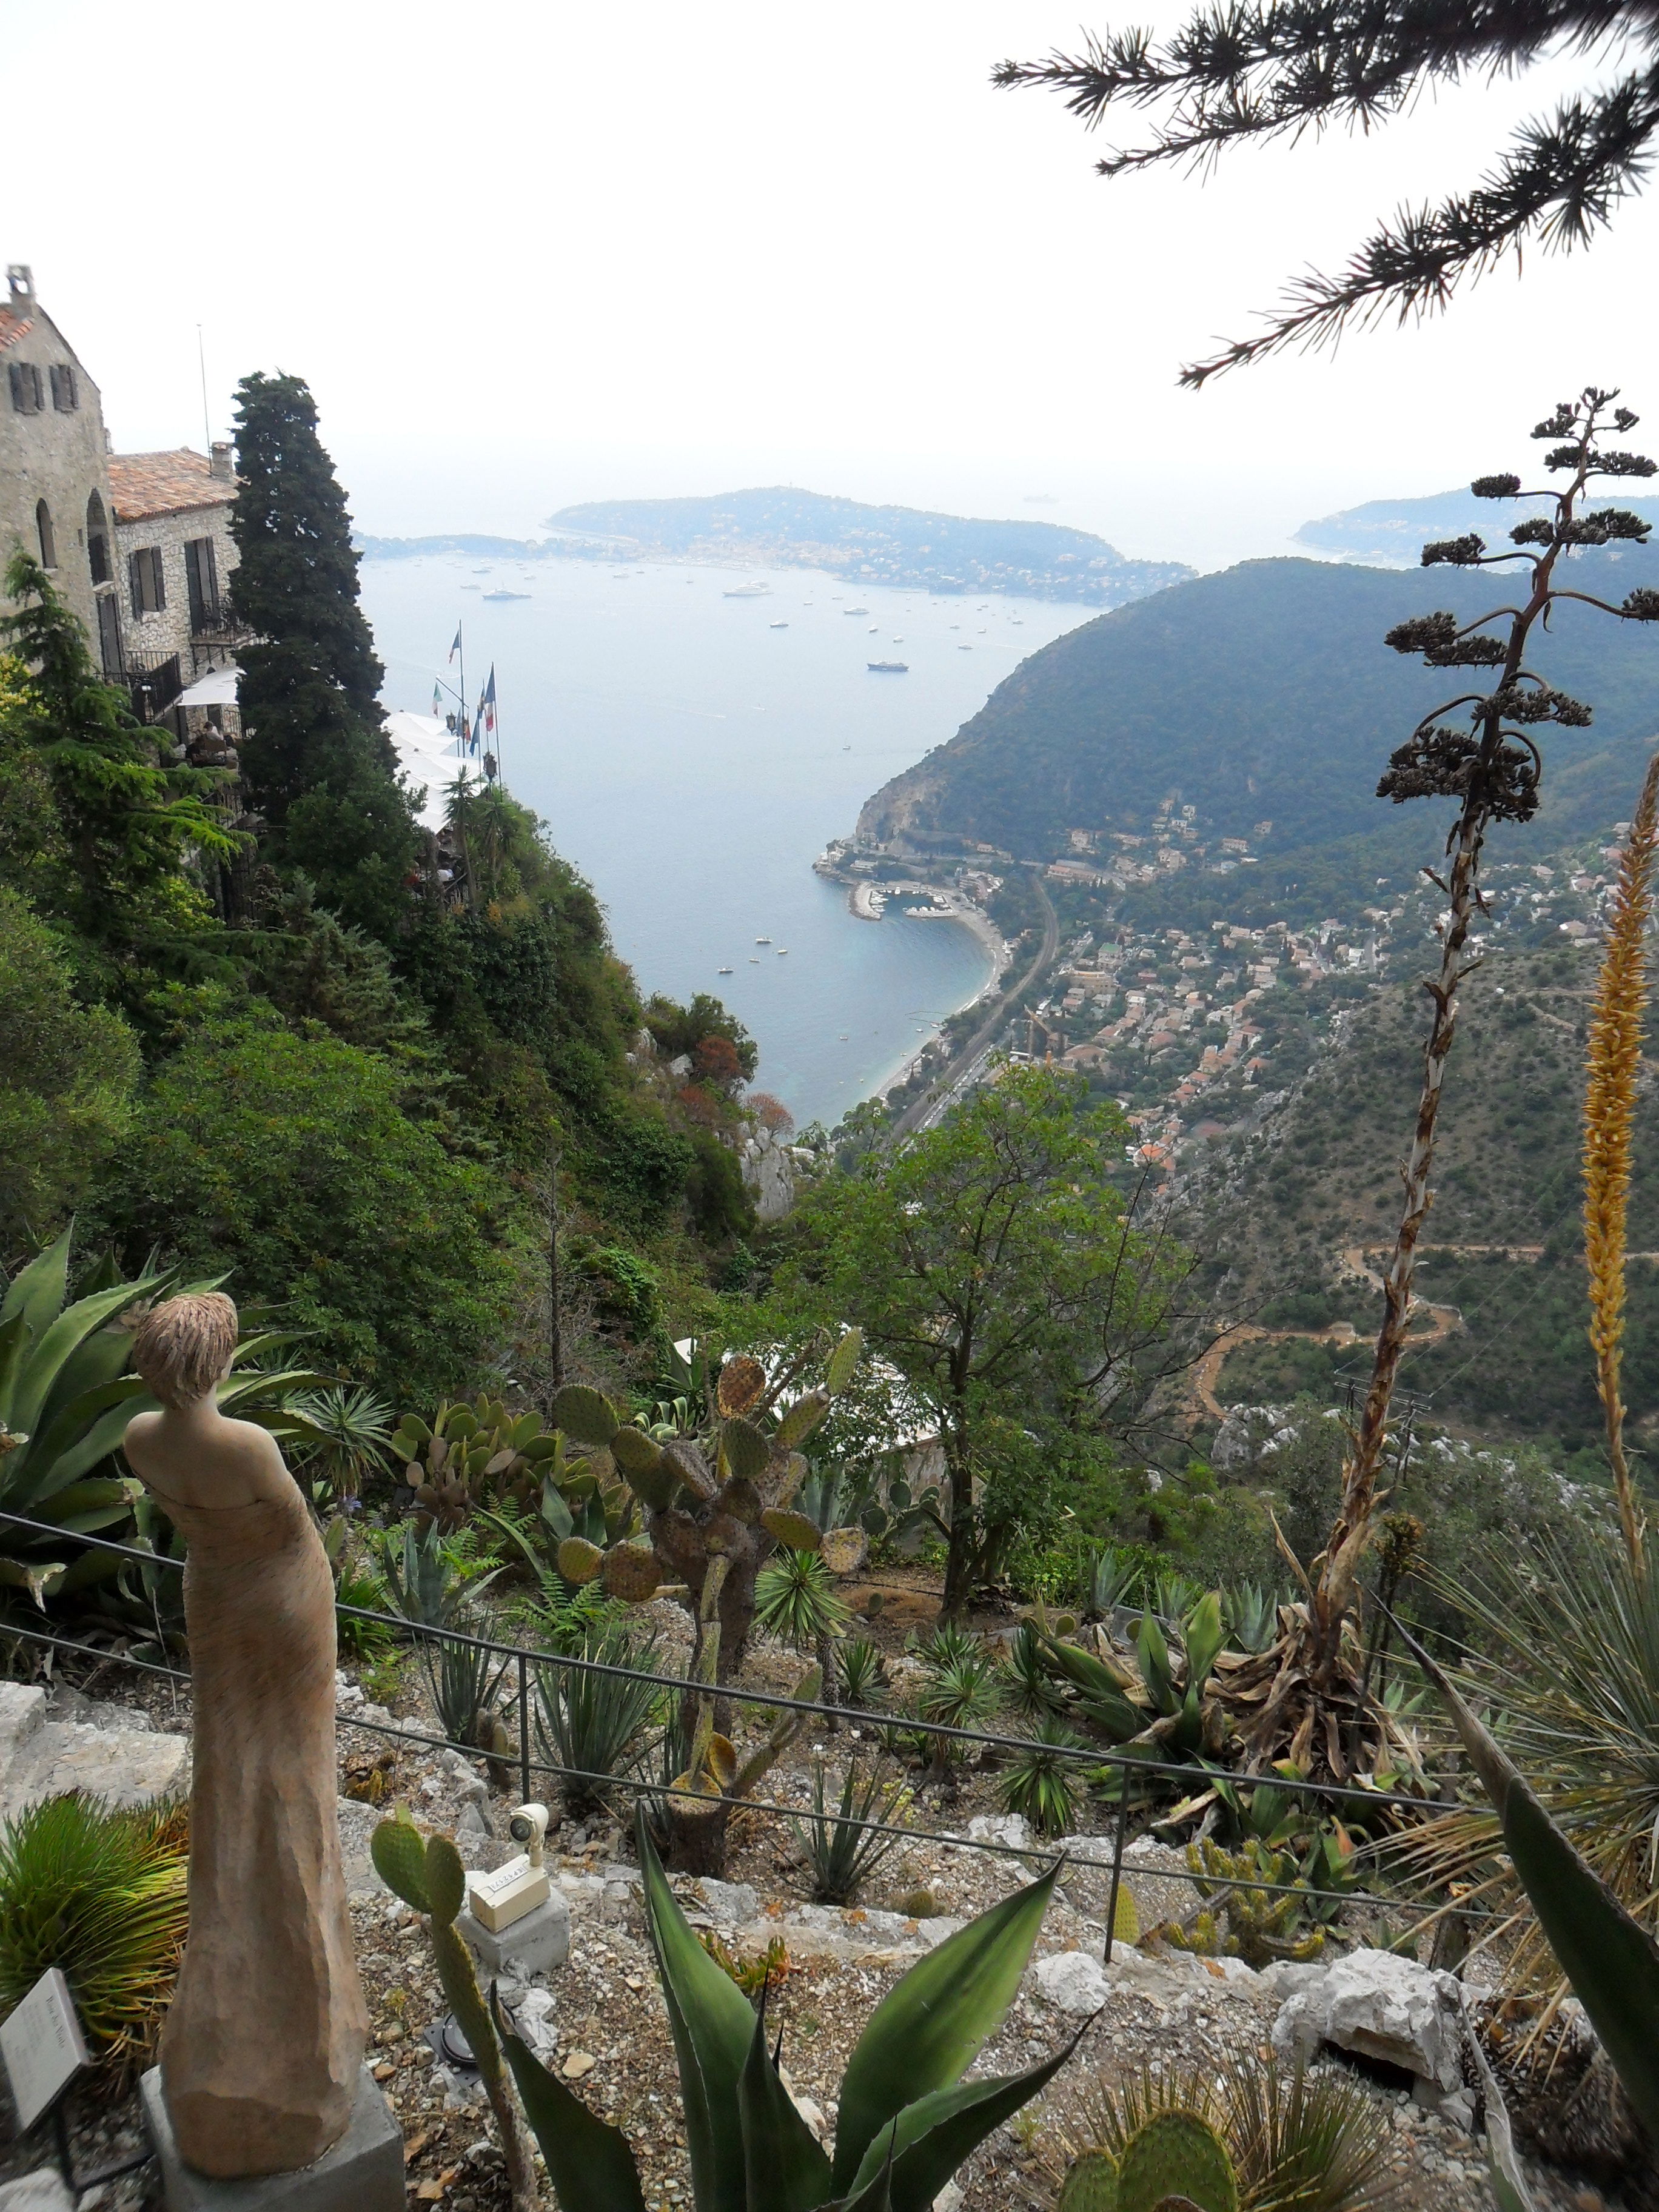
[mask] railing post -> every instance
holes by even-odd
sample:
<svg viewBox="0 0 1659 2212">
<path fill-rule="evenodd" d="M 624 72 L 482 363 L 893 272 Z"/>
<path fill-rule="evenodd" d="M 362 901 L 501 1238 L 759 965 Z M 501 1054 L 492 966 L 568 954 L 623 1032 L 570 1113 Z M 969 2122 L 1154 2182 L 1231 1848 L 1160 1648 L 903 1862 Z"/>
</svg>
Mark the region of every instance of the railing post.
<svg viewBox="0 0 1659 2212">
<path fill-rule="evenodd" d="M 1103 1964 L 1109 1965 L 1112 1961 L 1117 1905 L 1121 1886 L 1127 1814 L 1127 1761 L 1119 1765 L 1120 1791 L 1115 1829 L 1112 1869 L 1106 1928 Z"/>
<path fill-rule="evenodd" d="M 517 1656 L 520 1756 L 520 1802 L 531 1802 L 531 1771 L 527 1661 L 526 1654 L 521 1649 Z"/>
</svg>

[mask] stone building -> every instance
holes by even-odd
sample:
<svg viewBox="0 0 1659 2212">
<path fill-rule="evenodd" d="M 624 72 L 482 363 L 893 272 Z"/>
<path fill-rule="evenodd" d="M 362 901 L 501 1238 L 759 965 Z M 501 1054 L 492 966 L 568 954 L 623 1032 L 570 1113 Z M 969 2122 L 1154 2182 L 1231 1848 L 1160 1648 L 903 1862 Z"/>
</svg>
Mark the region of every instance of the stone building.
<svg viewBox="0 0 1659 2212">
<path fill-rule="evenodd" d="M 129 681 L 145 719 L 155 719 L 213 672 L 229 670 L 238 635 L 226 589 L 238 558 L 228 523 L 236 489 L 230 445 L 215 442 L 208 458 L 188 448 L 109 458 Z M 235 707 L 228 702 L 215 725 L 234 732 Z M 234 702 L 234 685 L 204 687 Z"/>
<path fill-rule="evenodd" d="M 0 307 L 0 570 L 20 547 L 42 562 L 58 591 L 86 627 L 106 675 L 119 679 L 124 671 L 124 645 L 118 584 L 108 448 L 99 389 L 35 295 L 32 270 L 15 264 L 7 269 L 7 297 Z"/>
</svg>

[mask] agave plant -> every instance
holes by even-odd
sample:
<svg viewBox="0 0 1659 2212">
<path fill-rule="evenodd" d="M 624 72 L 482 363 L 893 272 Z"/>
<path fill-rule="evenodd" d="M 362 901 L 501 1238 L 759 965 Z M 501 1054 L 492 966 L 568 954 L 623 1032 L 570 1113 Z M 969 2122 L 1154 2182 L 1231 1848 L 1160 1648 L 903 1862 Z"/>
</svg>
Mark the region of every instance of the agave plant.
<svg viewBox="0 0 1659 2212">
<path fill-rule="evenodd" d="M 1227 1724 L 1211 1674 L 1225 1640 L 1219 1593 L 1212 1591 L 1192 1604 L 1183 1620 L 1181 1659 L 1174 1658 L 1153 1607 L 1143 1613 L 1133 1631 L 1133 1669 L 1049 1633 L 1039 1632 L 1042 1650 L 1054 1680 L 1076 1692 L 1077 1710 L 1120 1745 L 1138 1747 L 1159 1759 L 1215 1756 L 1226 1741 Z"/>
<path fill-rule="evenodd" d="M 1112 1546 L 1085 1553 L 1078 1565 L 1078 1605 L 1080 1617 L 1085 1620 L 1106 1618 L 1119 1605 L 1131 1602 L 1142 1577 L 1143 1563 L 1133 1555 Z"/>
<path fill-rule="evenodd" d="M 384 1540 L 380 1559 L 393 1609 L 413 1626 L 435 1632 L 418 1637 L 419 1657 L 440 1723 L 447 1740 L 501 1757 L 510 1747 L 495 1709 L 495 1695 L 510 1660 L 477 1639 L 480 1624 L 476 1602 L 501 1570 L 463 1579 L 434 1521 L 422 1536 L 412 1524 L 404 1526 L 401 1546 L 389 1532 Z"/>
<path fill-rule="evenodd" d="M 147 1270 L 123 1281 L 107 1261 L 96 1268 L 79 1299 L 68 1298 L 72 1226 L 12 1279 L 0 1304 L 0 1512 L 52 1524 L 62 1537 L 48 1537 L 0 1522 L 0 1584 L 27 1590 L 39 1606 L 50 1596 L 115 1576 L 115 1556 L 74 1547 L 74 1535 L 103 1531 L 127 1522 L 141 1486 L 119 1471 L 114 1455 L 130 1419 L 157 1406 L 141 1377 L 128 1371 L 133 1329 L 148 1305 L 180 1288 L 212 1290 L 213 1281 L 179 1285 L 175 1271 Z M 283 1441 L 310 1443 L 317 1435 L 303 1412 L 304 1394 L 327 1379 L 303 1370 L 260 1371 L 248 1364 L 283 1340 L 272 1333 L 255 1333 L 238 1344 L 235 1374 L 218 1390 L 221 1409 L 267 1427 Z"/>
<path fill-rule="evenodd" d="M 1066 1834 L 1076 1824 L 1078 1801 L 1083 1791 L 1079 1765 L 1074 1754 L 1085 1749 L 1083 1740 L 1057 1720 L 1047 1717 L 1039 1724 L 1035 1736 L 1016 1757 L 1003 1781 L 1001 1793 L 1005 1811 L 1023 1815 L 1045 1838 Z"/>
<path fill-rule="evenodd" d="M 843 1778 L 838 1813 L 826 1805 L 824 1765 L 815 1763 L 812 1812 L 793 1826 L 812 1868 L 814 1902 L 842 1905 L 848 1904 L 861 1883 L 904 1840 L 901 1834 L 882 1832 L 899 1826 L 912 1799 L 909 1790 L 884 1778 L 879 1761 L 867 1775 L 850 1763 Z"/>
<path fill-rule="evenodd" d="M 1243 1652 L 1259 1655 L 1269 1650 L 1279 1634 L 1279 1601 L 1277 1594 L 1248 1581 L 1221 1592 L 1222 1610 L 1230 1648 Z"/>
<path fill-rule="evenodd" d="M 1018 2075 L 962 2081 L 965 2069 L 1017 1995 L 1058 1869 L 1012 1894 L 919 1960 L 887 1995 L 869 2021 L 841 2081 L 834 2159 L 820 2147 L 783 2084 L 765 2021 L 702 1948 L 679 1911 L 642 1822 L 638 1832 L 647 1910 L 678 2062 L 696 2212 L 924 2212 L 974 2148 L 1051 2081 L 1077 2041 Z M 620 2129 L 603 2121 L 510 2030 L 498 2008 L 495 2027 L 563 2212 L 642 2212 L 645 2199 L 633 2153 Z"/>
<path fill-rule="evenodd" d="M 599 1674 L 550 1659 L 537 1667 L 538 1734 L 544 1758 L 562 1770 L 561 1793 L 567 1810 L 579 1818 L 603 1808 L 610 1801 L 609 1781 L 631 1774 L 648 1752 L 648 1739 L 665 1694 L 653 1684 L 627 1674 Z M 585 1638 L 578 1656 L 611 1667 L 655 1673 L 658 1648 L 654 1636 L 640 1642 L 615 1619 L 595 1626 Z"/>
<path fill-rule="evenodd" d="M 971 1730 L 992 1718 L 1001 1705 L 1002 1686 L 994 1659 L 983 1644 L 949 1623 L 917 1649 L 927 1674 L 916 1703 L 921 1718 L 943 1727 Z M 932 1772 L 939 1778 L 961 1753 L 961 1747 L 951 1737 L 937 1735 L 931 1739 Z"/>
</svg>

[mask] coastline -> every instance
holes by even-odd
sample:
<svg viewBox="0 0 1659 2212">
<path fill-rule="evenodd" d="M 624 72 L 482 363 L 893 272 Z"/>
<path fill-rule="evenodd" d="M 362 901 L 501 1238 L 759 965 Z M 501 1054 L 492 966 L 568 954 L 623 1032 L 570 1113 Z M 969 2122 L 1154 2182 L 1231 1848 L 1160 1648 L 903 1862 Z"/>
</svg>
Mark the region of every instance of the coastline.
<svg viewBox="0 0 1659 2212">
<path fill-rule="evenodd" d="M 949 917 L 940 917 L 967 929 L 980 943 L 991 958 L 991 969 L 985 981 L 974 995 L 951 1012 L 952 1017 L 979 1005 L 999 991 L 1012 959 L 1009 947 L 988 916 L 968 902 L 954 903 Z M 941 1023 L 905 1054 L 902 1060 L 866 1094 L 885 1103 L 891 1092 L 907 1080 L 920 1060 L 942 1033 Z"/>
</svg>

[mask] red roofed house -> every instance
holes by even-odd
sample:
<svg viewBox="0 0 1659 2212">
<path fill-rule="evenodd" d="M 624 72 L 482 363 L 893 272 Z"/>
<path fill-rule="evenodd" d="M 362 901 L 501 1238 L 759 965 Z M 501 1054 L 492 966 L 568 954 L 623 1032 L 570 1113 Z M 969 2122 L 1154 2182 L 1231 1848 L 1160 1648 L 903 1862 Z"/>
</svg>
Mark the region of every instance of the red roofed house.
<svg viewBox="0 0 1659 2212">
<path fill-rule="evenodd" d="M 234 651 L 237 635 L 225 589 L 238 558 L 228 526 L 236 489 L 230 445 L 216 442 L 206 458 L 187 447 L 161 453 L 111 456 L 108 465 L 116 526 L 130 678 L 148 720 L 180 702 L 185 709 L 211 707 L 210 720 L 234 737 L 236 728 Z"/>
<path fill-rule="evenodd" d="M 82 621 L 106 675 L 119 681 L 125 665 L 113 539 L 107 445 L 99 390 L 35 295 L 32 270 L 22 264 L 7 270 L 7 296 L 0 307 L 0 571 L 20 549 L 42 563 L 59 594 Z M 0 608 L 9 605 L 0 589 Z"/>
</svg>

